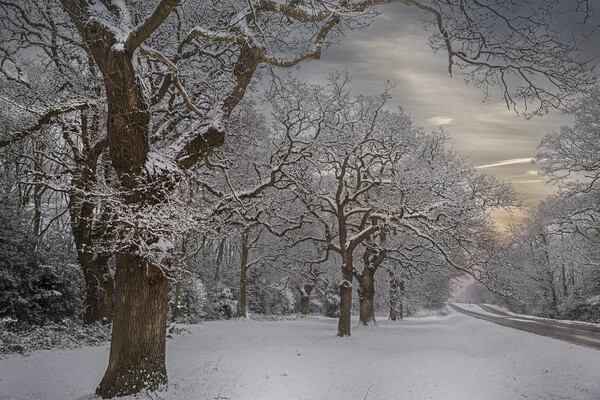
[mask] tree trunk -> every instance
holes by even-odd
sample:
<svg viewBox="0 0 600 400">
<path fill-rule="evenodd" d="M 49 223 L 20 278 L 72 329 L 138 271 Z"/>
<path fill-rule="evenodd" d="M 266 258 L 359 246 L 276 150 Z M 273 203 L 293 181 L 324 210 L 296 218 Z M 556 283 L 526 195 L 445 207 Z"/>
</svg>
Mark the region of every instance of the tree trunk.
<svg viewBox="0 0 600 400">
<path fill-rule="evenodd" d="M 359 287 L 358 291 L 360 311 L 359 321 L 362 325 L 369 326 L 376 325 L 376 322 L 374 312 L 374 296 L 375 292 L 374 283 L 374 277 L 377 270 L 386 258 L 386 251 L 367 248 L 363 255 L 363 269 L 360 274 L 356 271 L 354 271 L 354 276 L 359 283 Z M 385 237 L 382 232 L 382 243 L 385 243 Z"/>
<path fill-rule="evenodd" d="M 80 256 L 79 260 L 83 270 L 86 287 L 86 296 L 84 320 L 84 325 L 92 324 L 98 322 L 106 324 L 112 321 L 114 282 L 108 266 L 109 257 L 98 257 L 96 261 L 89 260 L 88 257 L 82 258 Z"/>
<path fill-rule="evenodd" d="M 220 240 L 216 261 L 214 278 L 216 282 L 220 282 L 220 271 L 224 253 L 225 237 Z"/>
<path fill-rule="evenodd" d="M 562 264 L 562 278 L 563 294 L 564 298 L 567 298 L 568 296 L 568 288 L 567 283 L 566 268 L 564 262 Z"/>
<path fill-rule="evenodd" d="M 33 192 L 34 213 L 33 220 L 33 231 L 36 238 L 40 235 L 41 231 L 41 218 L 42 186 L 38 185 L 35 185 Z M 38 182 L 37 175 L 35 179 L 34 177 L 34 182 Z"/>
<path fill-rule="evenodd" d="M 109 364 L 101 383 L 96 390 L 96 394 L 104 398 L 134 394 L 144 389 L 155 390 L 167 383 L 167 376 L 165 362 L 166 334 L 166 322 L 168 299 L 168 281 L 160 268 L 146 263 L 137 255 L 127 254 L 117 254 L 116 259 L 115 318 L 113 326 Z"/>
<path fill-rule="evenodd" d="M 180 317 L 181 313 L 180 301 L 181 293 L 181 282 L 179 279 L 176 283 L 175 292 L 175 296 L 173 308 L 173 320 L 175 321 Z"/>
<path fill-rule="evenodd" d="M 113 333 L 108 367 L 96 393 L 105 398 L 134 394 L 144 390 L 154 390 L 167 383 L 165 360 L 166 336 L 166 321 L 168 305 L 168 282 L 159 266 L 151 265 L 139 255 L 136 246 L 129 251 L 116 255 L 115 298 Z M 149 149 L 149 130 L 150 112 L 142 86 L 130 54 L 110 49 L 95 58 L 104 74 L 108 106 L 107 133 L 109 156 L 124 191 L 123 199 L 126 203 L 138 206 L 158 203 L 164 199 L 168 186 L 160 183 L 163 177 L 159 174 L 151 176 L 144 173 Z M 117 229 L 131 229 L 126 226 Z"/>
<path fill-rule="evenodd" d="M 184 273 L 183 266 L 181 266 L 179 271 L 178 271 L 175 285 L 174 304 L 173 302 L 172 317 L 173 321 L 177 321 L 177 320 L 181 315 L 181 288 L 182 284 L 181 282 L 184 277 Z M 185 259 L 187 252 L 187 238 L 185 235 L 182 240 L 182 244 L 181 255 L 182 259 Z"/>
<path fill-rule="evenodd" d="M 369 326 L 376 325 L 376 322 L 374 312 L 374 296 L 375 292 L 374 285 L 374 276 L 375 270 L 367 266 L 358 278 L 359 287 L 358 291 L 360 310 L 359 321 L 362 325 Z"/>
<path fill-rule="evenodd" d="M 400 301 L 394 306 L 390 307 L 389 318 L 391 321 L 395 321 L 398 319 L 403 319 L 404 315 L 403 309 L 404 307 L 402 301 Z"/>
<path fill-rule="evenodd" d="M 309 314 L 310 306 L 310 297 L 303 297 L 305 298 L 301 298 L 301 314 L 303 315 L 307 315 Z"/>
<path fill-rule="evenodd" d="M 114 279 L 108 265 L 111 255 L 100 251 L 95 248 L 93 226 L 95 204 L 84 199 L 81 193 L 89 188 L 93 182 L 88 174 L 81 174 L 75 181 L 76 189 L 70 193 L 69 203 L 70 219 L 73 236 L 77 251 L 78 260 L 84 274 L 86 289 L 86 296 L 84 320 L 85 325 L 97 322 L 108 323 L 112 321 L 114 287 Z M 88 173 L 95 173 L 95 161 L 92 169 L 88 169 Z"/>
<path fill-rule="evenodd" d="M 397 276 L 395 271 L 389 268 L 389 282 L 390 286 L 389 295 L 389 304 L 390 310 L 389 319 L 395 322 L 398 318 L 403 319 L 403 308 L 404 286 L 404 280 L 403 280 Z"/>
<path fill-rule="evenodd" d="M 553 272 L 549 272 L 547 276 L 546 275 L 546 279 L 548 283 L 548 288 L 550 291 L 551 298 L 551 302 L 550 307 L 553 313 L 555 312 L 558 306 L 559 302 L 557 291 L 555 287 L 554 280 L 555 282 L 555 277 Z"/>
<path fill-rule="evenodd" d="M 399 282 L 399 294 L 397 306 L 398 315 L 400 319 L 404 319 L 404 301 L 405 287 L 405 283 L 403 279 L 402 278 Z"/>
<path fill-rule="evenodd" d="M 308 315 L 310 311 L 310 296 L 312 291 L 314 287 L 313 285 L 306 284 L 300 292 L 301 296 L 301 314 L 304 315 Z"/>
<path fill-rule="evenodd" d="M 239 301 L 240 311 L 240 315 L 245 318 L 247 317 L 247 311 L 246 286 L 247 280 L 248 258 L 249 249 L 248 244 L 248 233 L 244 232 L 242 235 L 241 263 L 240 286 L 240 294 Z"/>
<path fill-rule="evenodd" d="M 392 321 L 396 321 L 397 319 L 397 312 L 396 308 L 392 307 L 390 307 L 389 314 L 389 319 Z"/>
<path fill-rule="evenodd" d="M 124 201 L 128 204 L 141 207 L 147 204 L 157 204 L 165 199 L 166 192 L 170 189 L 168 172 L 153 171 L 153 175 L 146 174 L 149 148 L 150 108 L 134 55 L 141 42 L 158 27 L 177 5 L 179 1 L 161 2 L 156 10 L 133 36 L 129 36 L 123 45 L 115 32 L 106 25 L 91 17 L 88 2 L 71 0 L 59 0 L 73 22 L 85 44 L 86 49 L 102 73 L 108 107 L 106 123 L 107 141 L 111 163 L 118 177 Z M 160 267 L 151 265 L 138 254 L 139 249 L 133 246 L 128 250 L 116 255 L 115 293 L 113 333 L 108 367 L 96 393 L 104 398 L 134 394 L 144 390 L 153 390 L 167 382 L 165 362 L 166 334 L 166 320 L 168 304 L 168 281 Z M 115 229 L 130 230 L 129 226 L 119 226 Z M 107 8 L 114 8 L 104 2 Z"/>
<path fill-rule="evenodd" d="M 337 336 L 342 337 L 351 336 L 351 321 L 352 299 L 352 281 L 353 277 L 352 272 L 352 261 L 350 256 L 344 261 L 346 261 L 342 270 L 342 280 L 339 287 L 340 289 L 340 311 Z"/>
<path fill-rule="evenodd" d="M 242 272 L 242 276 L 240 280 L 240 293 L 239 298 L 240 316 L 246 318 L 247 318 L 247 309 L 246 288 L 246 272 L 243 268 Z"/>
</svg>

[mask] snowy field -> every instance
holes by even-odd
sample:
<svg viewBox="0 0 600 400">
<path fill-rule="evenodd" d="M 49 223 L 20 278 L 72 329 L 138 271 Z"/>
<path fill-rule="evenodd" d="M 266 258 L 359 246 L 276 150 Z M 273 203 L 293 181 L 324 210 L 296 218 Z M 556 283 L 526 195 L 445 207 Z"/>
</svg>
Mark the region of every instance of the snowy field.
<svg viewBox="0 0 600 400">
<path fill-rule="evenodd" d="M 352 338 L 339 339 L 335 336 L 337 320 L 322 317 L 272 322 L 259 322 L 247 320 L 211 322 L 187 327 L 192 333 L 174 336 L 168 343 L 167 361 L 170 383 L 167 391 L 137 397 L 160 399 L 305 400 L 424 399 L 458 400 L 517 399 L 600 399 L 600 352 L 486 322 L 452 311 L 448 316 L 391 322 L 381 319 L 377 328 L 353 329 Z M 103 374 L 108 358 L 108 346 L 34 352 L 29 357 L 15 356 L 0 360 L 0 399 L 94 399 L 93 392 Z"/>
</svg>

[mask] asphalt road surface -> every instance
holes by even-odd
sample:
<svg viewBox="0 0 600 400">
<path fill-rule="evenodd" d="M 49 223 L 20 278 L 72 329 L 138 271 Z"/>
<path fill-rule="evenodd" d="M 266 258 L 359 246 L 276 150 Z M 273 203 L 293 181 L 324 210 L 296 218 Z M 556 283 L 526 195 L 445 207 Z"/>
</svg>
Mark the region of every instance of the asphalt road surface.
<svg viewBox="0 0 600 400">
<path fill-rule="evenodd" d="M 531 318 L 523 316 L 514 316 L 485 305 L 479 305 L 483 310 L 496 315 L 484 314 L 459 307 L 451 303 L 448 303 L 453 309 L 461 313 L 477 318 L 489 321 L 504 326 L 513 328 L 567 342 L 595 349 L 600 351 L 600 328 L 592 326 L 577 324 L 572 324 L 551 320 L 546 320 Z"/>
</svg>

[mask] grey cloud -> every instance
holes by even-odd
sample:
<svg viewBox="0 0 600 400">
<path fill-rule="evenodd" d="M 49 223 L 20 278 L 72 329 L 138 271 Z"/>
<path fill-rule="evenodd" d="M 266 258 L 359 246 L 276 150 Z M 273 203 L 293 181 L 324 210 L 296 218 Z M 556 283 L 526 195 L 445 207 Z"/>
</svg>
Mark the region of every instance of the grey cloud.
<svg viewBox="0 0 600 400">
<path fill-rule="evenodd" d="M 414 117 L 416 121 L 428 129 L 439 129 L 441 117 L 453 123 L 444 126 L 444 130 L 449 134 L 456 150 L 470 157 L 474 165 L 491 164 L 498 160 L 535 157 L 540 139 L 546 134 L 572 122 L 570 117 L 557 112 L 528 120 L 507 109 L 500 92 L 491 92 L 492 97 L 484 102 L 484 95 L 480 89 L 466 83 L 459 72 L 450 78 L 447 68 L 447 56 L 441 52 L 435 55 L 428 43 L 429 34 L 425 32 L 419 19 L 423 15 L 412 7 L 396 5 L 390 7 L 368 28 L 352 33 L 324 52 L 321 60 L 305 64 L 297 72 L 302 78 L 317 81 L 324 79 L 327 73 L 337 70 L 347 70 L 352 76 L 354 92 L 370 94 L 381 92 L 388 80 L 397 84 L 391 92 L 393 98 L 390 108 L 400 105 Z M 541 182 L 533 182 L 536 178 L 526 172 L 538 169 L 527 163 L 488 169 L 504 179 L 511 179 L 528 203 L 536 202 L 555 189 Z"/>
</svg>

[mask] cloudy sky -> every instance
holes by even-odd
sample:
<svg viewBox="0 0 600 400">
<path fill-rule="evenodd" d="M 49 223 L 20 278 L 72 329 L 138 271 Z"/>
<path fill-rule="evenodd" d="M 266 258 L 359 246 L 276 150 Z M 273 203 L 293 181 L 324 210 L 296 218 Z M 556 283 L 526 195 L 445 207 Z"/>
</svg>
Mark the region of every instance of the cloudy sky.
<svg viewBox="0 0 600 400">
<path fill-rule="evenodd" d="M 421 22 L 422 15 L 418 9 L 400 4 L 387 6 L 386 11 L 368 28 L 353 32 L 339 43 L 325 50 L 320 60 L 303 64 L 298 72 L 302 77 L 312 80 L 322 79 L 329 71 L 346 70 L 352 75 L 353 87 L 357 93 L 377 93 L 383 90 L 388 79 L 394 84 L 392 104 L 402 105 L 420 124 L 428 129 L 437 129 L 441 127 L 451 136 L 455 149 L 468 156 L 473 164 L 512 182 L 526 205 L 535 204 L 554 190 L 537 175 L 538 166 L 530 161 L 536 154 L 539 142 L 546 133 L 573 122 L 570 116 L 557 112 L 528 120 L 512 111 L 508 110 L 500 92 L 492 93 L 492 97 L 484 102 L 484 94 L 480 89 L 466 84 L 460 71 L 455 71 L 454 76 L 450 77 L 447 68 L 447 54 L 440 52 L 436 55 L 429 46 L 429 33 L 425 31 Z M 497 215 L 504 223 L 509 222 L 506 215 Z"/>
</svg>

